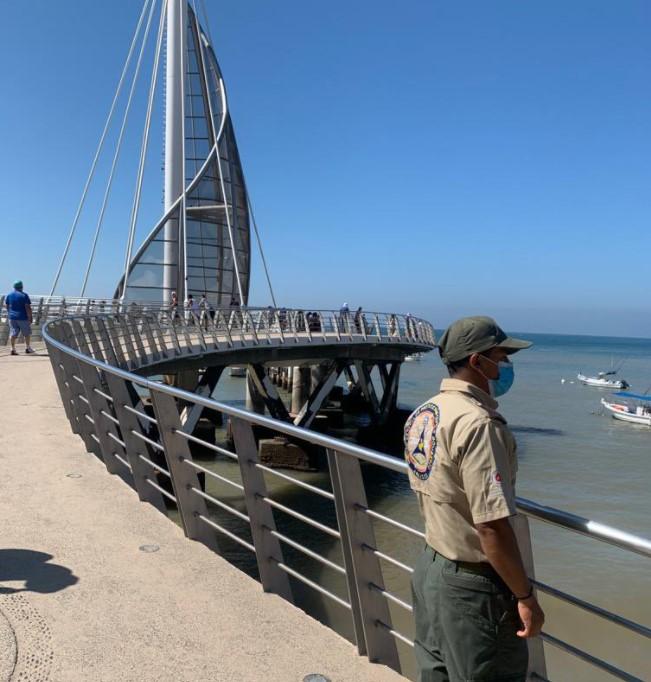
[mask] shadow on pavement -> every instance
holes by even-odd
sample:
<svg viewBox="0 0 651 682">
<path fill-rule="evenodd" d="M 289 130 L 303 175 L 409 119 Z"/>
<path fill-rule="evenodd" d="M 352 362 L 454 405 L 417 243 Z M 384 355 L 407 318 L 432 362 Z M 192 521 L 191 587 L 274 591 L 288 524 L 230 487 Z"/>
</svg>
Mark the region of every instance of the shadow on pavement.
<svg viewBox="0 0 651 682">
<path fill-rule="evenodd" d="M 0 594 L 10 594 L 22 592 L 53 593 L 64 589 L 78 582 L 79 578 L 73 574 L 71 570 L 64 566 L 48 563 L 53 558 L 51 554 L 24 549 L 0 549 L 0 583 L 7 581 L 24 581 L 25 585 L 19 588 L 7 587 L 0 585 Z"/>
</svg>

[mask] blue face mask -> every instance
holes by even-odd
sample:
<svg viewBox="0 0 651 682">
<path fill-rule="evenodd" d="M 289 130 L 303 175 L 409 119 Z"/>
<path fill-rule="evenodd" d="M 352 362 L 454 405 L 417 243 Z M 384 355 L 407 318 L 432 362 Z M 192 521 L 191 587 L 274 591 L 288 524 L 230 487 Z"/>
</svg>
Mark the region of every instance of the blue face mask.
<svg viewBox="0 0 651 682">
<path fill-rule="evenodd" d="M 510 361 L 504 360 L 497 363 L 484 356 L 488 360 L 497 366 L 499 373 L 497 379 L 490 379 L 486 376 L 489 386 L 490 394 L 496 398 L 501 396 L 508 392 L 514 383 L 514 366 Z"/>
</svg>

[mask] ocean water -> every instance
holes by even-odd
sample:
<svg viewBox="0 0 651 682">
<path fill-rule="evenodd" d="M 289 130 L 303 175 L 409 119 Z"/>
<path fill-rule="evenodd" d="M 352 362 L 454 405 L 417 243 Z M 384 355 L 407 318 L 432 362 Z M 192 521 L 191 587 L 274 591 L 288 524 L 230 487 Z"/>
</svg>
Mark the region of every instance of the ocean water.
<svg viewBox="0 0 651 682">
<path fill-rule="evenodd" d="M 651 387 L 651 340 L 520 333 L 535 342 L 533 348 L 513 356 L 517 378 L 511 391 L 500 399 L 500 409 L 517 437 L 519 457 L 517 495 L 646 537 L 651 538 L 651 428 L 617 422 L 602 411 L 599 400 L 609 392 L 580 385 L 576 380 L 577 371 L 592 374 L 623 362 L 619 375 L 630 383 L 632 391 L 643 393 Z M 651 628 L 651 560 L 534 520 L 531 524 L 536 575 L 539 580 Z M 545 595 L 540 598 L 547 617 L 546 632 L 646 680 L 651 680 L 651 641 Z M 416 502 L 405 477 L 369 466 L 363 470 L 370 508 L 422 529 Z M 420 362 L 403 363 L 399 399 L 400 405 L 415 407 L 436 392 L 445 373 L 436 353 L 427 354 Z M 267 476 L 270 493 L 282 503 L 335 526 L 334 512 L 329 502 Z M 352 639 L 350 616 L 345 610 L 309 589 L 294 583 L 297 605 Z M 613 679 L 569 655 L 545 645 L 548 678 L 557 681 L 588 682 Z M 343 561 L 338 542 L 292 519 L 276 515 L 280 530 L 333 561 Z M 410 565 L 423 548 L 417 539 L 379 522 L 374 524 L 378 548 Z M 285 559 L 298 570 L 346 599 L 346 587 L 339 575 L 298 553 L 286 550 Z M 411 598 L 407 574 L 389 564 L 383 567 L 387 589 L 407 601 Z M 239 402 L 243 381 L 225 377 L 215 398 Z M 410 615 L 391 603 L 392 626 L 410 637 L 414 634 Z M 254 560 L 236 547 L 227 546 L 228 558 L 255 575 Z M 223 475 L 239 481 L 237 464 L 219 459 L 210 464 Z M 410 648 L 399 644 L 404 675 L 413 678 L 415 672 Z M 208 491 L 241 509 L 242 502 L 232 489 L 222 488 Z M 326 472 L 298 474 L 303 480 L 325 487 L 330 486 Z M 242 530 L 237 522 L 219 515 L 219 520 L 237 532 Z"/>
</svg>

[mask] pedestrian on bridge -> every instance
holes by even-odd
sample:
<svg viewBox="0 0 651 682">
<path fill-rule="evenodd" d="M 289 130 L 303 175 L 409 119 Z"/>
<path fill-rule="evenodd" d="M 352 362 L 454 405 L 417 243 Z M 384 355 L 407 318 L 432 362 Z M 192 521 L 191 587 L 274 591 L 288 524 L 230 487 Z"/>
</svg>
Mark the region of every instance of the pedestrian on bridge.
<svg viewBox="0 0 651 682">
<path fill-rule="evenodd" d="M 10 331 L 11 355 L 18 355 L 16 348 L 16 341 L 21 333 L 24 338 L 26 346 L 25 353 L 30 354 L 35 352 L 31 346 L 31 336 L 32 310 L 30 297 L 23 290 L 23 282 L 19 280 L 13 283 L 13 291 L 5 297 L 5 304 L 7 308 Z"/>
<path fill-rule="evenodd" d="M 469 317 L 454 322 L 440 338 L 439 351 L 451 377 L 442 381 L 440 392 L 411 414 L 405 428 L 405 455 L 409 468 L 409 482 L 417 495 L 426 530 L 426 547 L 415 567 L 412 580 L 416 634 L 415 650 L 419 671 L 418 682 L 459 682 L 467 680 L 526 682 L 528 655 L 526 639 L 538 635 L 545 619 L 527 575 L 509 518 L 516 515 L 515 488 L 517 465 L 516 442 L 504 418 L 499 414 L 496 399 L 510 389 L 515 374 L 509 355 L 531 346 L 531 342 L 508 337 L 491 317 Z"/>
</svg>

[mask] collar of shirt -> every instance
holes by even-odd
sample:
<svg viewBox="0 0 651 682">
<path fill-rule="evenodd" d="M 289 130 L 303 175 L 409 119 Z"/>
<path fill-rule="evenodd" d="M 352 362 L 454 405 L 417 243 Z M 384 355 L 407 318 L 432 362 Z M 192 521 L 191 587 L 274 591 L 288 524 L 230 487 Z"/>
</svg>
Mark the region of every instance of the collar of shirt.
<svg viewBox="0 0 651 682">
<path fill-rule="evenodd" d="M 449 378 L 442 379 L 440 390 L 442 392 L 458 392 L 467 394 L 491 411 L 496 411 L 498 407 L 497 401 L 491 396 L 476 386 L 468 382 L 459 379 Z"/>
</svg>

